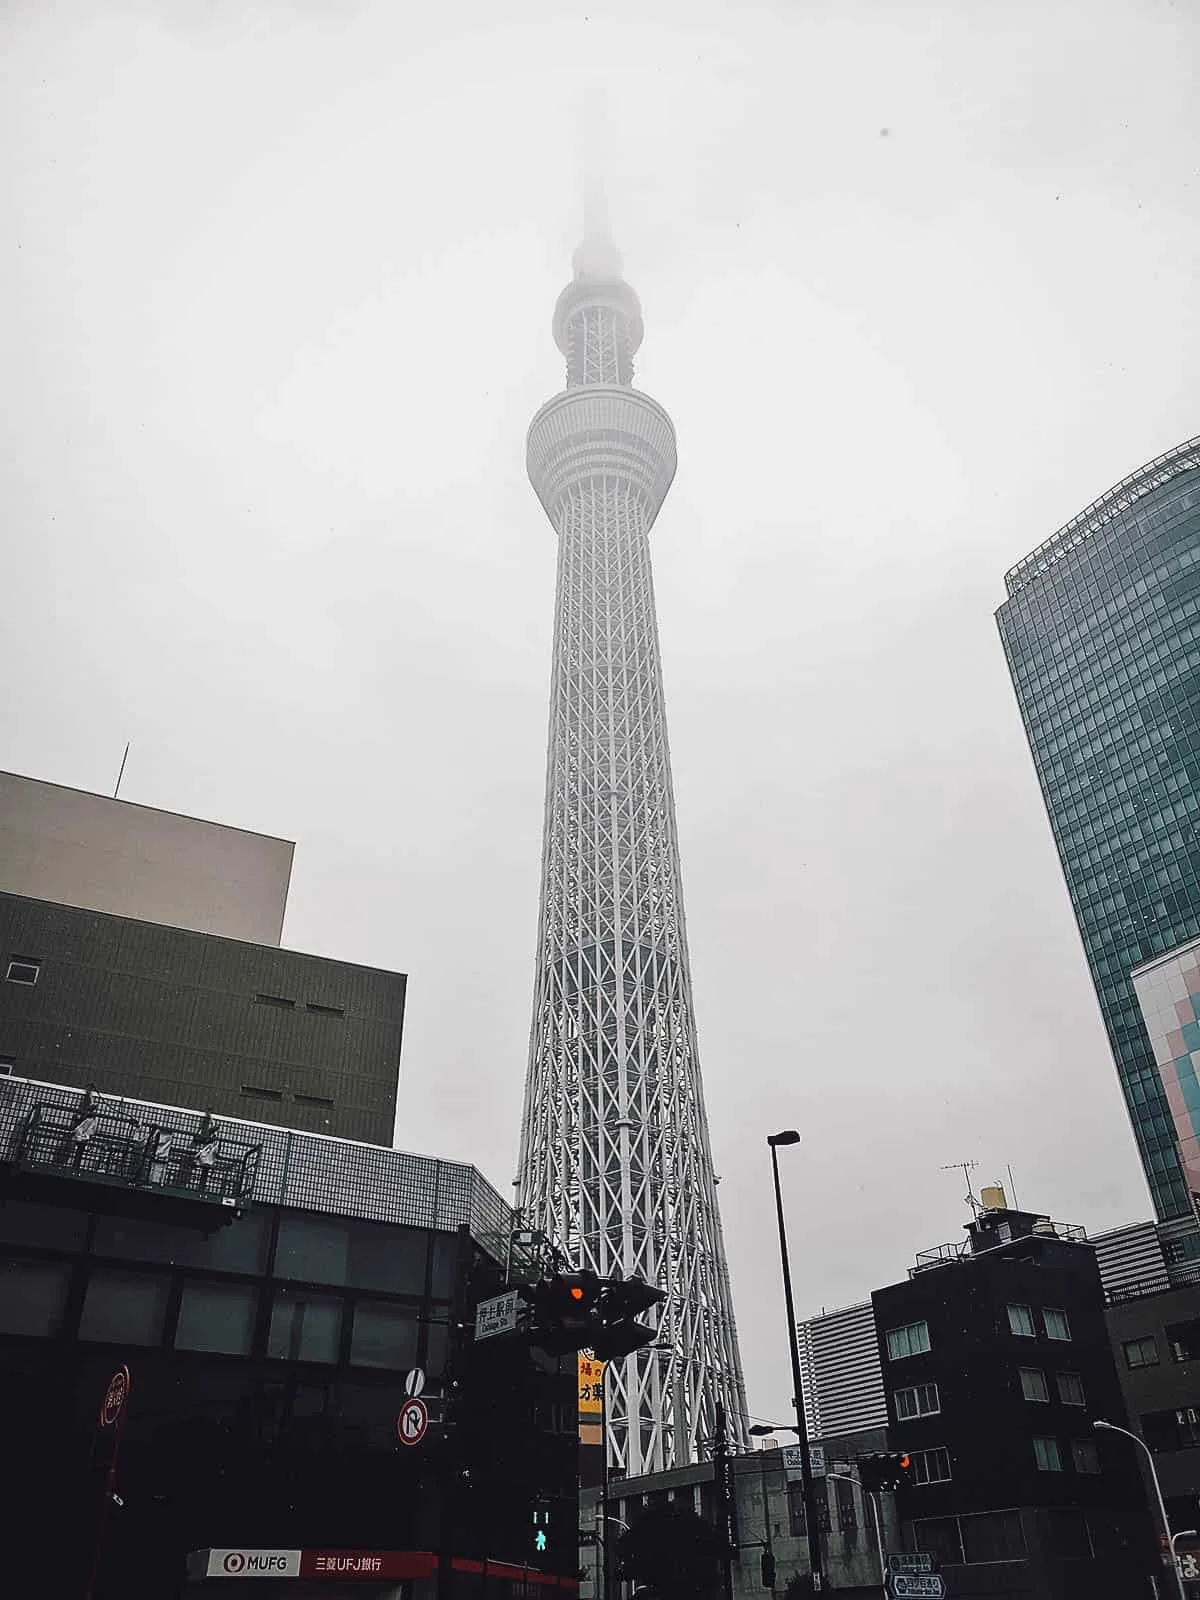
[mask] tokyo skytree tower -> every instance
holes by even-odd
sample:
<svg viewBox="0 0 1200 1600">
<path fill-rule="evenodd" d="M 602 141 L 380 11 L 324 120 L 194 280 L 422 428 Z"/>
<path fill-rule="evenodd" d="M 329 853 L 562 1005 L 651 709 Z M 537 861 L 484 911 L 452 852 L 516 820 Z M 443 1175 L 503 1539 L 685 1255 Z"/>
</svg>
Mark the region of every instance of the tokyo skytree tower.
<svg viewBox="0 0 1200 1600">
<path fill-rule="evenodd" d="M 665 409 L 633 387 L 633 358 L 644 336 L 639 298 L 624 280 L 598 194 L 592 193 L 570 283 L 557 300 L 552 333 L 567 363 L 567 387 L 537 412 L 526 439 L 528 476 L 558 536 L 557 583 L 537 968 L 518 1183 L 524 1220 L 549 1234 L 573 1265 L 607 1276 L 638 1276 L 666 1290 L 657 1345 L 614 1363 L 607 1380 L 610 1464 L 634 1475 L 700 1459 L 712 1444 L 718 1404 L 723 1404 L 732 1448 L 746 1447 L 746 1404 L 699 1069 L 648 535 L 676 471 L 675 431 Z"/>
</svg>

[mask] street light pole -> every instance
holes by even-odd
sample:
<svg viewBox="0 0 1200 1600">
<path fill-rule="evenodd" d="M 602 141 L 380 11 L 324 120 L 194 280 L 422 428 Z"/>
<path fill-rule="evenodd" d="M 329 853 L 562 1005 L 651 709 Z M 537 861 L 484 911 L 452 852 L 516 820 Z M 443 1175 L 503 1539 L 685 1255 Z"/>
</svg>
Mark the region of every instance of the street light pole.
<svg viewBox="0 0 1200 1600">
<path fill-rule="evenodd" d="M 1199 1536 L 1196 1530 L 1181 1530 L 1170 1535 L 1171 1554 L 1172 1559 L 1181 1580 L 1183 1579 L 1183 1574 L 1179 1564 L 1179 1559 L 1177 1551 L 1177 1541 L 1182 1538 L 1195 1538 Z"/>
<path fill-rule="evenodd" d="M 1186 1590 L 1177 1564 L 1174 1559 L 1174 1548 L 1171 1531 L 1161 1487 L 1152 1453 L 1144 1440 L 1137 1435 L 1108 1421 L 1097 1419 L 1092 1424 L 1094 1429 L 1118 1433 L 1131 1440 L 1142 1450 L 1148 1463 L 1163 1529 L 1172 1557 L 1172 1566 L 1175 1574 L 1180 1600 L 1187 1600 Z"/>
<path fill-rule="evenodd" d="M 801 1135 L 793 1129 L 767 1136 L 771 1155 L 793 1384 L 793 1403 L 797 1421 L 796 1432 L 800 1450 L 802 1499 L 808 1536 L 810 1567 L 814 1592 L 819 1593 L 825 1588 L 819 1525 L 816 1513 L 808 1436 L 803 1397 L 797 1333 L 777 1150 L 778 1146 L 799 1144 Z"/>
</svg>

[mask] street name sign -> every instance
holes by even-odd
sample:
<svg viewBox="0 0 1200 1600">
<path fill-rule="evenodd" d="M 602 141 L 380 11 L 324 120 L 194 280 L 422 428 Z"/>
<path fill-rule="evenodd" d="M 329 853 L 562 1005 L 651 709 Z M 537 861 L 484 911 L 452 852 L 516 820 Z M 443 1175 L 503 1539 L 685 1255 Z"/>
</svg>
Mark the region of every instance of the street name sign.
<svg viewBox="0 0 1200 1600">
<path fill-rule="evenodd" d="M 784 1445 L 783 1450 L 783 1460 L 787 1481 L 797 1481 L 801 1475 L 801 1449 L 799 1445 Z M 826 1471 L 826 1463 L 824 1446 L 812 1443 L 809 1448 L 810 1465 L 813 1475 L 823 1475 Z"/>
<path fill-rule="evenodd" d="M 890 1571 L 895 1572 L 924 1574 L 933 1572 L 934 1567 L 932 1554 L 923 1552 L 907 1553 L 888 1553 L 887 1562 Z"/>
<path fill-rule="evenodd" d="M 518 1291 L 512 1290 L 504 1294 L 480 1302 L 477 1306 L 475 1328 L 476 1341 L 516 1331 L 519 1313 L 524 1301 Z"/>
<path fill-rule="evenodd" d="M 945 1580 L 940 1573 L 913 1573 L 893 1572 L 889 1577 L 888 1587 L 895 1600 L 942 1600 L 946 1593 Z"/>
</svg>

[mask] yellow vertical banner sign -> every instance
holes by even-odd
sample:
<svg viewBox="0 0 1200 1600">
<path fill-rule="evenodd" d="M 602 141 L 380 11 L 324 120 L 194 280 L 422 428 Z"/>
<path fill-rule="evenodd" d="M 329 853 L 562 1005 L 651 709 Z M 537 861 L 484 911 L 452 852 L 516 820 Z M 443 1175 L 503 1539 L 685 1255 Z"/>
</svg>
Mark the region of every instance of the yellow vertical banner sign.
<svg viewBox="0 0 1200 1600">
<path fill-rule="evenodd" d="M 585 1351 L 578 1354 L 578 1418 L 580 1443 L 586 1445 L 603 1445 L 604 1381 L 605 1362 L 597 1360 Z"/>
</svg>

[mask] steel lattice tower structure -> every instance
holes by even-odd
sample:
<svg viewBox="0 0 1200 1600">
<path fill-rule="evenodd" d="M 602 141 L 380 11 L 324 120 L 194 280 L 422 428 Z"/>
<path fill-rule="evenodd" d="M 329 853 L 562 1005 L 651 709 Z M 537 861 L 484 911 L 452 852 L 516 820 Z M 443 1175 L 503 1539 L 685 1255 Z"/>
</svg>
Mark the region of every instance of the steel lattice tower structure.
<svg viewBox="0 0 1200 1600">
<path fill-rule="evenodd" d="M 520 1155 L 519 1200 L 526 1222 L 547 1232 L 573 1264 L 607 1276 L 638 1276 L 669 1291 L 659 1317 L 659 1346 L 615 1363 L 607 1382 L 610 1462 L 632 1475 L 698 1460 L 713 1437 L 718 1403 L 724 1406 L 732 1448 L 746 1447 L 745 1398 L 698 1058 L 648 535 L 677 468 L 674 429 L 663 407 L 632 387 L 634 355 L 644 334 L 639 300 L 624 277 L 594 196 L 583 243 L 574 255 L 574 277 L 558 299 L 552 330 L 567 364 L 567 387 L 539 410 L 527 435 L 528 476 L 558 536 L 557 588 L 536 983 Z"/>
</svg>

